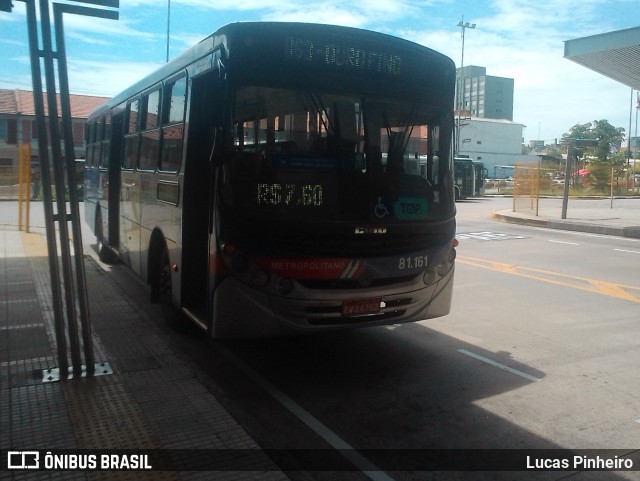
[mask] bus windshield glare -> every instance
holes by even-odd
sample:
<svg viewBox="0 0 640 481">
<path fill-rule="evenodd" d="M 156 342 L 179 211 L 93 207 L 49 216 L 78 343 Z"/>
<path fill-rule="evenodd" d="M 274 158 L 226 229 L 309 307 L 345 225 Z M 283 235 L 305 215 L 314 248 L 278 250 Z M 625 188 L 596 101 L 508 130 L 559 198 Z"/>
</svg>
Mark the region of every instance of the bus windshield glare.
<svg viewBox="0 0 640 481">
<path fill-rule="evenodd" d="M 402 223 L 440 219 L 450 214 L 440 202 L 440 188 L 444 183 L 440 175 L 448 169 L 440 167 L 440 120 L 428 106 L 418 101 L 395 100 L 388 96 L 354 96 L 307 90 L 290 90 L 252 86 L 238 88 L 235 94 L 232 141 L 228 143 L 222 190 L 222 201 L 226 206 L 253 216 L 257 212 L 262 220 L 296 221 L 300 220 Z"/>
</svg>

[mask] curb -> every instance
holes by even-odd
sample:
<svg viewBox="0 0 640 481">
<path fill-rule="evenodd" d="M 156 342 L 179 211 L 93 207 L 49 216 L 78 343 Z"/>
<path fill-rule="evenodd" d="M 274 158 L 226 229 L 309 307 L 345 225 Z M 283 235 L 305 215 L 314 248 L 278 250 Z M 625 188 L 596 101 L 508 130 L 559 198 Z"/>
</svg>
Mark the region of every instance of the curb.
<svg viewBox="0 0 640 481">
<path fill-rule="evenodd" d="M 640 239 L 640 226 L 630 226 L 622 227 L 608 226 L 596 224 L 590 224 L 571 221 L 559 220 L 537 219 L 513 216 L 493 212 L 492 215 L 495 220 L 507 223 L 523 225 L 534 227 L 564 230 L 622 237 Z"/>
</svg>

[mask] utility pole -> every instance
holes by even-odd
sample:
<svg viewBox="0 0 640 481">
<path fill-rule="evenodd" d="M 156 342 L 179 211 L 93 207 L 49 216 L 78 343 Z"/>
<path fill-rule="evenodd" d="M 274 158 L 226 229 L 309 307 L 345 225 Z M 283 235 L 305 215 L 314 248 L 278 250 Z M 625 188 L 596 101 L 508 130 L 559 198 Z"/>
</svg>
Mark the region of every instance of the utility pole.
<svg viewBox="0 0 640 481">
<path fill-rule="evenodd" d="M 475 29 L 476 25 L 475 23 L 471 24 L 468 22 L 464 22 L 464 17 L 462 17 L 461 21 L 456 25 L 461 28 L 462 45 L 461 52 L 461 61 L 457 85 L 455 113 L 455 124 L 456 132 L 455 155 L 460 151 L 460 134 L 464 108 L 465 88 L 463 67 L 464 65 L 465 32 L 467 28 Z"/>
<path fill-rule="evenodd" d="M 569 180 L 571 173 L 572 158 L 576 147 L 597 147 L 599 140 L 597 139 L 585 139 L 567 138 L 568 143 L 567 158 L 565 169 L 565 181 L 563 193 L 563 200 L 561 214 L 561 219 L 566 219 L 569 193 Z"/>
<path fill-rule="evenodd" d="M 465 35 L 465 32 L 467 28 L 473 29 L 477 28 L 475 23 L 471 24 L 468 22 L 464 22 L 464 17 L 462 17 L 462 20 L 456 25 L 461 28 L 462 47 L 461 48 L 460 80 L 459 97 L 457 104 L 457 110 L 462 110 L 464 107 L 464 95 L 465 91 L 463 70 L 464 64 Z"/>
<path fill-rule="evenodd" d="M 571 160 L 573 152 L 573 145 L 574 139 L 569 139 L 568 138 L 569 142 L 567 150 L 567 157 L 565 169 L 565 179 L 563 193 L 563 198 L 561 214 L 561 219 L 566 219 L 567 215 L 568 202 L 569 190 L 569 181 Z"/>
<path fill-rule="evenodd" d="M 167 23 L 166 44 L 166 62 L 169 62 L 169 56 L 170 34 L 170 30 L 171 8 L 171 0 L 168 0 L 167 17 Z"/>
</svg>

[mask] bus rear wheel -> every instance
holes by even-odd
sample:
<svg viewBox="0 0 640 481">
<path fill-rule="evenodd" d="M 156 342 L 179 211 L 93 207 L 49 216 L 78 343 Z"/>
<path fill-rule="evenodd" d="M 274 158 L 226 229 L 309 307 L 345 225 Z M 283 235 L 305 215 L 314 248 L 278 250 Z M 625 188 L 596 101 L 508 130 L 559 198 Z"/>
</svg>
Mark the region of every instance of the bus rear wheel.
<svg viewBox="0 0 640 481">
<path fill-rule="evenodd" d="M 96 234 L 97 252 L 100 260 L 105 263 L 109 264 L 114 262 L 114 256 L 112 252 L 104 238 L 103 228 L 102 217 L 100 210 L 96 213 L 95 230 Z"/>
</svg>

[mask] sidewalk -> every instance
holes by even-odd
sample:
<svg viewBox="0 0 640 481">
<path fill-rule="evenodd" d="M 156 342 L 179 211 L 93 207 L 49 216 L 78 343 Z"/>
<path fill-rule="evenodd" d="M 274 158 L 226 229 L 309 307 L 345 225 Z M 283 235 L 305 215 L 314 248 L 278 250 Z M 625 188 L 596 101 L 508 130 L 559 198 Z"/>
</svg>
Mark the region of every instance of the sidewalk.
<svg viewBox="0 0 640 481">
<path fill-rule="evenodd" d="M 88 479 L 211 480 L 283 480 L 287 478 L 267 456 L 259 456 L 260 462 L 248 467 L 252 471 L 92 471 L 88 470 L 62 471 L 8 470 L 7 450 L 42 450 L 41 461 L 47 451 L 64 449 L 129 450 L 173 450 L 184 458 L 195 450 L 260 452 L 260 448 L 201 381 L 206 377 L 198 368 L 177 356 L 150 325 L 157 322 L 138 307 L 142 292 L 124 292 L 122 285 L 105 281 L 106 272 L 89 256 L 85 255 L 87 285 L 91 296 L 91 314 L 96 364 L 107 360 L 114 373 L 106 375 L 58 382 L 44 382 L 43 371 L 57 366 L 49 271 L 45 238 L 40 232 L 26 234 L 4 224 L 0 231 L 0 480 Z M 183 459 L 171 458 L 172 466 L 188 466 Z"/>
<path fill-rule="evenodd" d="M 503 222 L 533 226 L 606 235 L 610 235 L 640 239 L 640 198 L 613 198 L 613 208 L 611 208 L 611 199 L 578 199 L 570 198 L 568 202 L 566 219 L 561 219 L 562 207 L 562 199 L 556 198 L 540 198 L 537 217 L 535 211 L 517 206 L 517 213 L 510 209 L 495 211 L 493 215 L 495 219 Z"/>
</svg>

